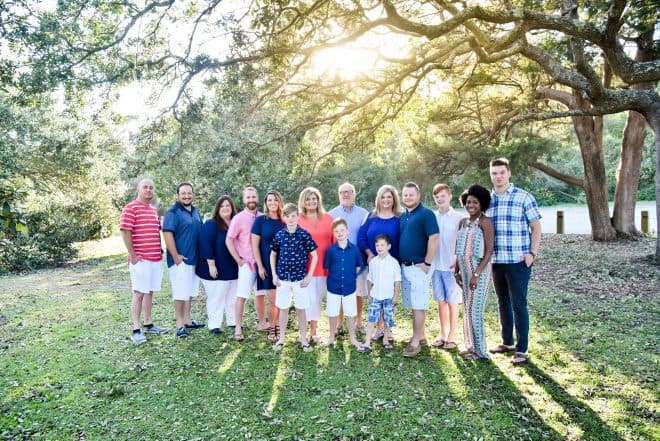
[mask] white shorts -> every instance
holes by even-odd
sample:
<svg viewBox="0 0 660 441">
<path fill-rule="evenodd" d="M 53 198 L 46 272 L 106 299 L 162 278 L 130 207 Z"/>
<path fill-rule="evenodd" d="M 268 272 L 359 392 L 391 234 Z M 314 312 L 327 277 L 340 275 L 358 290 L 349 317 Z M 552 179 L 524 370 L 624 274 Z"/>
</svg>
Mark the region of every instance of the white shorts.
<svg viewBox="0 0 660 441">
<path fill-rule="evenodd" d="M 430 290 L 430 284 L 432 272 L 425 273 L 419 266 L 415 265 L 408 266 L 402 265 L 402 285 L 403 303 L 404 307 L 416 310 L 428 310 L 429 306 Z"/>
<path fill-rule="evenodd" d="M 250 298 L 250 294 L 252 291 L 256 291 L 256 280 L 257 274 L 251 270 L 250 265 L 246 263 L 239 267 L 238 276 L 237 292 L 236 293 L 237 297 L 248 299 Z M 259 291 L 254 295 L 263 295 L 266 293 L 263 291 Z"/>
<path fill-rule="evenodd" d="M 326 290 L 326 276 L 313 276 L 309 285 L 307 288 L 309 291 L 309 305 L 306 312 L 306 319 L 309 321 L 317 321 L 321 319 L 321 312 L 323 296 Z"/>
<path fill-rule="evenodd" d="M 195 272 L 195 267 L 182 262 L 181 264 L 177 265 L 175 264 L 168 268 L 169 272 L 172 291 L 172 300 L 186 301 L 193 297 L 197 297 L 199 292 L 199 279 Z"/>
<path fill-rule="evenodd" d="M 161 290 L 163 271 L 163 265 L 162 261 L 155 262 L 142 260 L 134 264 L 129 263 L 129 267 L 132 290 L 141 293 L 148 293 Z"/>
<path fill-rule="evenodd" d="M 339 315 L 340 307 L 343 307 L 344 316 L 352 318 L 357 316 L 357 298 L 356 293 L 344 296 L 328 292 L 326 304 L 326 315 L 329 317 L 338 317 Z"/>
<path fill-rule="evenodd" d="M 367 297 L 368 295 L 367 283 L 368 271 L 368 267 L 358 275 L 356 281 L 356 292 L 357 296 L 362 297 Z"/>
<path fill-rule="evenodd" d="M 293 298 L 296 309 L 307 309 L 309 305 L 309 293 L 310 295 L 309 287 L 301 287 L 301 281 L 294 282 L 284 281 L 280 281 L 280 285 L 276 289 L 276 306 L 281 309 L 289 309 L 291 305 L 292 296 Z"/>
</svg>

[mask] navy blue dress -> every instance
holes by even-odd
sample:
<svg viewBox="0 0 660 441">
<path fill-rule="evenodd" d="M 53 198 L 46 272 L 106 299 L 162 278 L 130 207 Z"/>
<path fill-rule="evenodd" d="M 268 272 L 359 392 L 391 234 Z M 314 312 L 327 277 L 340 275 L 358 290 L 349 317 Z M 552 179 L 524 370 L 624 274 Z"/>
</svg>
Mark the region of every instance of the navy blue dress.
<svg viewBox="0 0 660 441">
<path fill-rule="evenodd" d="M 238 267 L 236 262 L 228 251 L 225 241 L 228 231 L 219 229 L 217 223 L 212 219 L 207 221 L 203 224 L 199 238 L 199 256 L 196 267 L 196 274 L 202 279 L 206 280 L 234 280 L 238 278 Z M 218 277 L 214 279 L 210 276 L 207 259 L 214 259 L 218 273 Z"/>
<path fill-rule="evenodd" d="M 270 246 L 273 238 L 278 231 L 286 226 L 281 220 L 269 218 L 265 215 L 261 215 L 256 218 L 252 228 L 251 233 L 260 236 L 259 248 L 262 261 L 266 271 L 266 279 L 261 279 L 257 273 L 257 290 L 268 290 L 276 288 L 272 281 L 272 271 L 270 265 Z"/>
</svg>

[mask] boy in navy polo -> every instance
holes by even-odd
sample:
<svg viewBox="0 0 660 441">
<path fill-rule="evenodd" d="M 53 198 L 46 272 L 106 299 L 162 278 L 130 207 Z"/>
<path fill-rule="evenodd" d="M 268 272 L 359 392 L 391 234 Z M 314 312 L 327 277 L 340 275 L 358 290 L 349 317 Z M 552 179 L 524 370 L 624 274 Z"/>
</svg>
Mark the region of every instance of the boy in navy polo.
<svg viewBox="0 0 660 441">
<path fill-rule="evenodd" d="M 276 287 L 276 305 L 280 310 L 279 318 L 280 332 L 278 341 L 273 345 L 273 349 L 280 350 L 284 346 L 289 310 L 293 296 L 298 319 L 300 344 L 305 352 L 313 349 L 308 342 L 307 334 L 306 309 L 309 305 L 310 297 L 307 289 L 318 260 L 316 244 L 309 233 L 298 226 L 298 209 L 295 204 L 289 203 L 284 206 L 283 214 L 286 227 L 276 233 L 271 243 L 270 262 L 273 273 L 273 283 Z M 309 268 L 307 268 L 308 259 L 310 261 Z"/>
<path fill-rule="evenodd" d="M 355 335 L 355 321 L 357 314 L 356 283 L 357 276 L 364 268 L 361 254 L 356 245 L 348 241 L 349 232 L 347 222 L 342 218 L 337 218 L 332 223 L 332 229 L 336 242 L 327 249 L 324 261 L 324 268 L 328 270 L 327 283 L 327 292 L 326 313 L 329 319 L 329 337 L 327 345 L 334 345 L 338 318 L 342 307 L 348 323 L 350 341 L 357 348 L 361 347 Z"/>
</svg>

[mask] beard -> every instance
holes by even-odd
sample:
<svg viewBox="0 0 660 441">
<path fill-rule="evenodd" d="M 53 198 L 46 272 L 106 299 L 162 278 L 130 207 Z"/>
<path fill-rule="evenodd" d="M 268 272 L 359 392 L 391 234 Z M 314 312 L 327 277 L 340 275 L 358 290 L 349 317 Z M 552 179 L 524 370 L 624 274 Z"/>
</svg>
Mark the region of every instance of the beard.
<svg viewBox="0 0 660 441">
<path fill-rule="evenodd" d="M 246 207 L 249 209 L 247 210 L 254 211 L 257 207 L 257 202 L 248 202 L 246 205 Z"/>
</svg>

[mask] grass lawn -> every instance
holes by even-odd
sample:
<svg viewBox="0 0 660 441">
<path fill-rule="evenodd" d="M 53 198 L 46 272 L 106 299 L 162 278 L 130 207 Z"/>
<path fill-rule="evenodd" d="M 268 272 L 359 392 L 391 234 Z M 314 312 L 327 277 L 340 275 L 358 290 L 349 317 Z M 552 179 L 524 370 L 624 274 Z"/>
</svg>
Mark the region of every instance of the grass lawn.
<svg viewBox="0 0 660 441">
<path fill-rule="evenodd" d="M 246 340 L 238 344 L 226 333 L 216 337 L 201 329 L 182 342 L 172 336 L 151 336 L 146 344 L 135 348 L 129 341 L 129 281 L 124 255 L 101 252 L 63 268 L 0 278 L 0 435 L 2 439 L 197 439 L 450 440 L 656 440 L 660 439 L 658 371 L 660 307 L 660 270 L 643 259 L 653 251 L 654 240 L 643 239 L 623 248 L 547 235 L 529 292 L 532 325 L 530 346 L 531 362 L 524 367 L 512 367 L 507 356 L 494 356 L 492 361 L 465 361 L 455 353 L 428 347 L 415 359 L 401 357 L 402 343 L 391 352 L 374 343 L 372 354 L 358 354 L 344 338 L 335 349 L 317 349 L 305 354 L 295 343 L 296 332 L 289 332 L 286 347 L 280 352 L 272 351 L 265 334 L 256 332 L 253 306 L 248 307 Z M 162 292 L 155 296 L 154 317 L 157 324 L 175 328 L 167 275 Z M 499 343 L 495 295 L 491 291 L 487 315 L 488 343 Z M 394 336 L 399 342 L 410 335 L 410 316 L 400 307 Z M 437 322 L 435 306 L 426 327 L 429 337 L 435 338 Z M 194 317 L 204 317 L 204 293 L 194 303 Z M 588 284 L 580 273 L 587 266 L 604 269 L 603 274 L 588 270 Z"/>
</svg>

